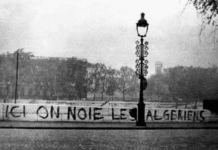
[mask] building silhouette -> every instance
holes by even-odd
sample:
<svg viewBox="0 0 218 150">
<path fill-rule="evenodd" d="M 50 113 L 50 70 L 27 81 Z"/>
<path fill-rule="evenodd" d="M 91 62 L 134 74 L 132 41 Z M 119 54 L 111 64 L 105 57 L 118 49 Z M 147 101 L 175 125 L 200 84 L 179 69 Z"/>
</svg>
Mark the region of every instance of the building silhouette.
<svg viewBox="0 0 218 150">
<path fill-rule="evenodd" d="M 28 59 L 23 59 L 21 56 L 19 60 L 20 61 L 19 68 L 19 75 L 17 87 L 18 87 L 17 92 L 19 99 L 48 99 L 46 100 L 53 99 L 81 99 L 87 97 L 86 80 L 86 73 L 87 65 L 86 67 L 87 62 L 82 59 L 73 58 L 51 57 L 31 57 Z M 6 55 L 0 55 L 0 98 L 5 100 L 14 98 L 15 92 L 15 73 L 16 69 L 13 61 L 12 54 Z"/>
<path fill-rule="evenodd" d="M 159 61 L 158 60 L 155 64 L 155 74 L 162 74 L 163 72 L 163 63 Z"/>
</svg>

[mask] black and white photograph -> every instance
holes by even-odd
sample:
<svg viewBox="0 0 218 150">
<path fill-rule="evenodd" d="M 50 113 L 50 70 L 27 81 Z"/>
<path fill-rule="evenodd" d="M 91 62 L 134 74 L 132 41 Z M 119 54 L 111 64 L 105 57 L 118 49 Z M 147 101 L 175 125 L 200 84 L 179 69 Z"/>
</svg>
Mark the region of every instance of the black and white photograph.
<svg viewBox="0 0 218 150">
<path fill-rule="evenodd" d="M 0 150 L 206 150 L 218 150 L 218 0 L 137 0 L 133 1 L 115 0 L 0 0 Z"/>
</svg>

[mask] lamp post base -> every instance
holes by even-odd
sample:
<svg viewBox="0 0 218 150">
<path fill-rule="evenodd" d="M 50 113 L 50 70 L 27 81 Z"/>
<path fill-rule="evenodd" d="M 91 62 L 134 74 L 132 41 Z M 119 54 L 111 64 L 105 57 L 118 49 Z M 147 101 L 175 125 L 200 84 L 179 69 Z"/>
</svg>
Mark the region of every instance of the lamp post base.
<svg viewBox="0 0 218 150">
<path fill-rule="evenodd" d="M 145 119 L 145 106 L 144 102 L 140 102 L 137 104 L 138 106 L 137 118 L 136 125 L 139 126 L 146 126 Z"/>
</svg>

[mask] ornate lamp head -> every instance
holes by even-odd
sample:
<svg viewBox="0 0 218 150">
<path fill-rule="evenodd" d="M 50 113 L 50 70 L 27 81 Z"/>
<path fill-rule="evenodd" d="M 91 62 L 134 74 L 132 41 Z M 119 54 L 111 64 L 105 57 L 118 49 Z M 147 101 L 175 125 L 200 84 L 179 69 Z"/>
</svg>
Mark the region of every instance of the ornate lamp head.
<svg viewBox="0 0 218 150">
<path fill-rule="evenodd" d="M 137 22 L 139 23 L 136 23 L 136 27 L 138 35 L 138 36 L 142 37 L 146 37 L 148 31 L 148 27 L 149 25 L 147 21 L 147 19 L 146 21 L 144 17 L 145 15 L 143 12 L 141 15 L 141 19 Z"/>
</svg>

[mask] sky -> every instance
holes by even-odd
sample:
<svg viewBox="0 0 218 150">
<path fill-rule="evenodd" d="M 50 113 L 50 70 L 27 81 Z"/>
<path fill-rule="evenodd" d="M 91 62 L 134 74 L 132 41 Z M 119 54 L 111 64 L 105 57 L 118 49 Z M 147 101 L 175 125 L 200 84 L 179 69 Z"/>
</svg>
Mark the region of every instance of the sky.
<svg viewBox="0 0 218 150">
<path fill-rule="evenodd" d="M 155 73 L 155 62 L 161 61 L 164 68 L 174 67 L 178 65 L 189 66 L 197 66 L 206 67 L 218 64 L 218 51 L 212 40 L 208 35 L 199 37 L 201 22 L 201 18 L 197 13 L 193 5 L 188 5 L 184 11 L 187 0 L 133 0 L 126 1 L 120 0 L 28 0 L 0 0 L 0 53 L 13 52 L 20 48 L 24 48 L 24 52 L 32 52 L 35 56 L 56 57 L 73 57 L 84 58 L 93 63 L 103 63 L 110 67 L 119 69 L 122 66 L 128 66 L 135 69 L 135 61 L 137 58 L 135 54 L 136 41 L 140 39 L 137 35 L 136 28 L 136 24 L 139 19 L 142 12 L 145 12 L 145 18 L 149 24 L 148 36 L 144 39 L 149 42 L 148 58 L 146 58 L 149 62 L 149 74 Z"/>
</svg>

